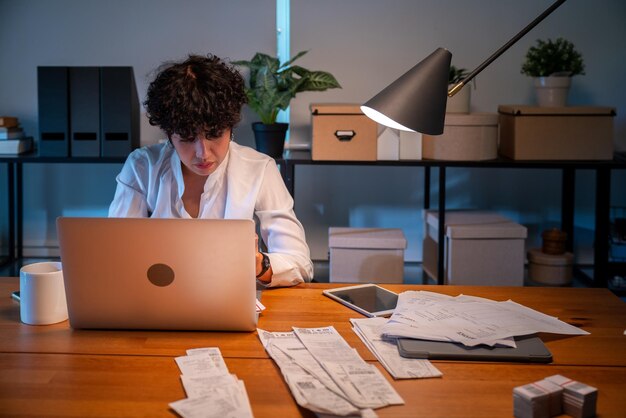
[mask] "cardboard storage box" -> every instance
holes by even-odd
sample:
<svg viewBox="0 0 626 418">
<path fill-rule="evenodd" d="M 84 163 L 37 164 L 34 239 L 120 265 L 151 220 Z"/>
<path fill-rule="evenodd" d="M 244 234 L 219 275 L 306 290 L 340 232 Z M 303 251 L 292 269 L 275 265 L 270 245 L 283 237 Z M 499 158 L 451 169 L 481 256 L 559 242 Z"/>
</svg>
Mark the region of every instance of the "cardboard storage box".
<svg viewBox="0 0 626 418">
<path fill-rule="evenodd" d="M 461 285 L 523 286 L 524 281 L 525 241 L 527 231 L 525 227 L 493 212 L 481 211 L 446 211 L 445 219 L 444 274 L 446 284 Z M 423 251 L 423 271 L 435 280 L 437 278 L 438 222 L 439 222 L 438 211 L 425 211 Z"/>
<path fill-rule="evenodd" d="M 442 135 L 435 136 L 423 135 L 423 158 L 427 159 L 448 160 L 463 160 L 468 161 L 488 160 L 497 158 L 498 123 L 498 115 L 494 113 L 476 113 L 462 114 L 446 113 L 444 131 Z"/>
<path fill-rule="evenodd" d="M 499 151 L 501 155 L 517 160 L 613 160 L 613 118 L 616 114 L 614 108 L 606 107 L 542 107 L 507 105 L 501 105 L 498 109 L 500 116 L 500 140 Z"/>
<path fill-rule="evenodd" d="M 377 124 L 362 113 L 358 104 L 310 104 L 312 119 L 312 160 L 338 160 L 373 161 L 377 159 Z"/>
<path fill-rule="evenodd" d="M 406 246 L 406 240 L 401 229 L 342 228 L 338 227 L 330 227 L 329 233 L 330 282 L 365 283 L 402 283 L 404 272 L 404 250 Z"/>
</svg>

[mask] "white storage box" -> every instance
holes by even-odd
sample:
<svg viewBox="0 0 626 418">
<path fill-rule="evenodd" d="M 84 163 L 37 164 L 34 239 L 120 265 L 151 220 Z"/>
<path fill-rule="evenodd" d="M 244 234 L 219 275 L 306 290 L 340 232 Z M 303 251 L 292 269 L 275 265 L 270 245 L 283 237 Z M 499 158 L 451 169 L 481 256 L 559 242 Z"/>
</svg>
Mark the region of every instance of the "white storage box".
<svg viewBox="0 0 626 418">
<path fill-rule="evenodd" d="M 402 283 L 404 268 L 404 250 L 406 246 L 406 240 L 401 229 L 381 229 L 359 228 L 331 227 L 329 231 L 330 277 L 330 282 L 363 283 Z"/>
<path fill-rule="evenodd" d="M 573 263 L 574 257 L 572 253 L 568 252 L 558 255 L 554 255 L 543 253 L 540 248 L 534 248 L 529 250 L 527 254 L 528 258 L 528 276 L 530 281 L 535 283 L 552 286 L 566 286 L 571 285 L 573 273 Z"/>
<path fill-rule="evenodd" d="M 524 281 L 525 239 L 528 233 L 525 227 L 493 212 L 479 211 L 447 211 L 445 217 L 445 234 L 444 275 L 446 284 L 461 285 L 523 286 Z M 425 211 L 423 254 L 423 268 L 425 273 L 436 280 L 437 276 L 438 211 Z"/>
</svg>

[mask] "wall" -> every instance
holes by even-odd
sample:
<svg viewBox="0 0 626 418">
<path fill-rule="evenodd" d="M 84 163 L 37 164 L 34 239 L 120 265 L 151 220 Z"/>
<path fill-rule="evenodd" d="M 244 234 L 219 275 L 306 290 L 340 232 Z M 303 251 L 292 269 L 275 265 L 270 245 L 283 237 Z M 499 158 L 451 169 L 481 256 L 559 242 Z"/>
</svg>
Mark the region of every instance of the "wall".
<svg viewBox="0 0 626 418">
<path fill-rule="evenodd" d="M 256 51 L 275 53 L 275 0 L 120 1 L 68 0 L 0 0 L 0 60 L 5 64 L 0 67 L 0 114 L 18 115 L 29 135 L 37 135 L 36 66 L 41 65 L 133 65 L 140 95 L 143 99 L 150 72 L 163 61 L 182 58 L 189 52 L 212 53 L 234 59 L 250 58 Z M 309 143 L 309 102 L 364 102 L 440 45 L 453 52 L 453 64 L 472 69 L 550 4 L 547 0 L 516 1 L 512 0 L 341 0 L 291 1 L 291 53 L 310 48 L 309 54 L 300 60 L 304 67 L 332 71 L 344 88 L 323 93 L 302 93 L 292 103 L 292 143 Z M 626 3 L 620 0 L 570 0 L 481 74 L 473 93 L 473 111 L 495 111 L 499 103 L 532 103 L 531 80 L 518 73 L 526 49 L 538 38 L 563 36 L 573 41 L 583 54 L 587 64 L 587 75 L 575 78 L 570 103 L 617 106 L 616 131 L 617 147 L 626 150 L 626 86 L 615 79 L 626 73 L 626 63 L 621 52 L 626 41 Z M 328 226 L 363 226 L 402 227 L 409 239 L 408 262 L 421 260 L 421 219 L 423 171 L 417 168 L 299 167 L 296 174 L 296 211 L 304 223 L 314 259 L 326 259 Z M 25 165 L 25 241 L 27 253 L 41 255 L 56 247 L 54 220 L 60 214 L 104 215 L 115 188 L 114 178 L 121 166 L 43 165 Z M 537 245 L 540 230 L 560 220 L 560 174 L 551 170 L 519 170 L 449 169 L 447 191 L 450 206 L 496 209 L 530 226 L 529 245 Z M 591 173 L 579 172 L 577 191 L 577 244 L 582 255 L 591 247 L 594 181 Z M 238 143 L 253 144 L 249 123 L 256 118 L 247 111 L 236 133 Z M 626 206 L 625 177 L 621 172 L 613 180 L 614 203 Z M 152 143 L 162 135 L 143 120 L 142 143 Z M 6 194 L 6 172 L 0 168 L 0 198 Z M 433 169 L 432 187 L 436 195 L 437 175 Z M 1 240 L 6 241 L 6 225 L 2 224 Z"/>
<path fill-rule="evenodd" d="M 250 58 L 258 50 L 275 53 L 275 0 L 244 1 L 190 0 L 175 2 L 164 0 L 115 0 L 104 2 L 93 0 L 60 0 L 56 1 L 36 0 L 13 1 L 0 0 L 0 62 L 6 63 L 0 67 L 0 114 L 19 116 L 27 135 L 38 135 L 36 66 L 55 65 L 80 66 L 128 65 L 134 67 L 139 97 L 143 101 L 148 83 L 155 68 L 165 61 L 182 59 L 189 53 L 211 53 L 234 60 Z M 60 215 L 105 216 L 115 190 L 115 177 L 121 168 L 121 164 L 84 165 L 80 164 L 25 164 L 24 169 L 24 200 L 25 254 L 39 255 L 54 254 L 57 246 L 55 218 Z M 0 175 L 2 229 L 1 240 L 5 243 L 8 236 L 6 221 L 6 169 L 1 166 Z M 249 126 L 251 114 L 246 110 L 241 126 L 236 132 L 237 142 L 253 145 L 253 135 Z M 161 132 L 148 124 L 144 114 L 141 129 L 141 144 L 153 143 L 162 137 Z"/>
</svg>

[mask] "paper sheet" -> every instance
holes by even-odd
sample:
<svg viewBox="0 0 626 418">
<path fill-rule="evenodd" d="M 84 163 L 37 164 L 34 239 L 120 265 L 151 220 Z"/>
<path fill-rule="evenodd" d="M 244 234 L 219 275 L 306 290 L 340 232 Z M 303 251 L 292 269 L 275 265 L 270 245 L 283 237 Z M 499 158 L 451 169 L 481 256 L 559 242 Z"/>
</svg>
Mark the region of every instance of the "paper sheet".
<svg viewBox="0 0 626 418">
<path fill-rule="evenodd" d="M 376 317 L 374 318 L 359 318 L 350 320 L 353 326 L 353 330 L 392 376 L 396 379 L 441 377 L 442 373 L 428 360 L 404 358 L 400 356 L 395 339 L 389 340 L 383 340 L 381 330 L 382 326 L 386 324 L 387 318 Z"/>
<path fill-rule="evenodd" d="M 572 335 L 588 335 L 586 331 L 570 325 L 555 318 L 541 313 L 511 301 L 499 302 L 486 299 L 463 295 L 452 297 L 424 291 L 407 291 L 399 295 L 397 307 L 388 322 L 381 328 L 384 338 L 404 337 L 440 341 L 453 341 L 469 346 L 484 344 L 489 346 L 500 345 L 511 346 L 513 337 L 541 332 Z"/>
</svg>

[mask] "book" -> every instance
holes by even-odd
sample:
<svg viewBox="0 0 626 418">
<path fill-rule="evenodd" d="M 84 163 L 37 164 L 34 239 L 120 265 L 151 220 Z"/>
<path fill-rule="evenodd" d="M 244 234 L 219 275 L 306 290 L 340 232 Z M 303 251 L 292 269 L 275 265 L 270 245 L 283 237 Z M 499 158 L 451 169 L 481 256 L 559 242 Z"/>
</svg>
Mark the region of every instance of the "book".
<svg viewBox="0 0 626 418">
<path fill-rule="evenodd" d="M 18 139 L 23 138 L 24 134 L 22 129 L 18 127 L 1 127 L 0 125 L 0 140 L 13 139 Z"/>
<path fill-rule="evenodd" d="M 14 117 L 4 116 L 0 116 L 0 126 L 5 127 L 17 127 L 18 125 L 18 118 Z"/>
<path fill-rule="evenodd" d="M 20 154 L 32 150 L 33 138 L 31 137 L 25 137 L 27 138 L 15 139 L 11 139 L 0 141 L 0 154 Z"/>
</svg>

